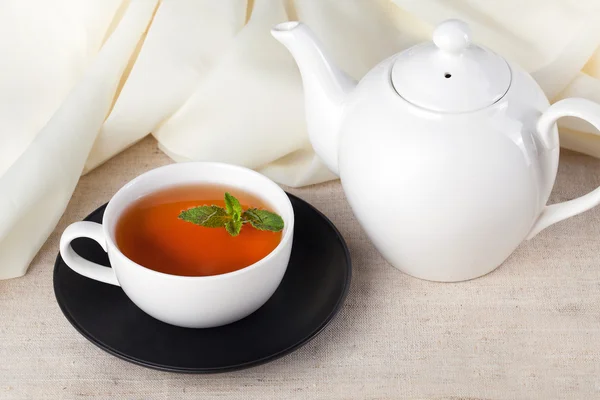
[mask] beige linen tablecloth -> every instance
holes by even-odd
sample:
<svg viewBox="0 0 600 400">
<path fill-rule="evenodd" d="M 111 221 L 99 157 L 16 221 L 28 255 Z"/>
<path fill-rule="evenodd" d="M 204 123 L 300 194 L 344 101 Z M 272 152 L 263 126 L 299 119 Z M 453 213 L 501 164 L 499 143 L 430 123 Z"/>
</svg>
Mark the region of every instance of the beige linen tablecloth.
<svg viewBox="0 0 600 400">
<path fill-rule="evenodd" d="M 457 284 L 439 284 L 414 279 L 390 267 L 374 249 L 351 213 L 338 181 L 291 191 L 319 208 L 336 224 L 348 242 L 354 265 L 352 286 L 345 305 L 338 317 L 321 335 L 301 349 L 275 362 L 240 372 L 206 376 L 194 376 L 160 372 L 133 365 L 105 353 L 78 334 L 64 318 L 53 296 L 52 273 L 60 235 L 67 225 L 82 218 L 109 199 L 116 190 L 138 174 L 171 161 L 157 149 L 154 139 L 147 139 L 82 178 L 63 217 L 23 278 L 0 282 L 0 399 L 108 398 L 123 399 L 339 399 L 362 398 L 390 399 L 411 398 L 528 399 L 600 399 L 600 208 L 547 229 L 530 242 L 523 244 L 502 267 L 481 279 Z M 563 201 L 584 193 L 600 185 L 600 160 L 564 151 L 552 201 Z"/>
</svg>

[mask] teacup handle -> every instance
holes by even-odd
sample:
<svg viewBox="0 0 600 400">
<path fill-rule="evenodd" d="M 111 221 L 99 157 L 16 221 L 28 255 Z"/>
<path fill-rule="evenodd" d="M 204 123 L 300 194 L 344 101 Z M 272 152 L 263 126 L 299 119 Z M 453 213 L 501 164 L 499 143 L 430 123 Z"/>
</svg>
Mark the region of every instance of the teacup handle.
<svg viewBox="0 0 600 400">
<path fill-rule="evenodd" d="M 63 233 L 60 240 L 60 254 L 64 261 L 72 270 L 85 277 L 113 285 L 120 286 L 113 270 L 109 268 L 85 259 L 77 254 L 72 248 L 71 243 L 76 238 L 84 237 L 92 239 L 101 245 L 106 253 L 107 247 L 102 225 L 94 222 L 84 221 L 74 223 L 67 227 Z"/>
<path fill-rule="evenodd" d="M 557 102 L 548 108 L 538 121 L 537 126 L 538 131 L 541 137 L 542 143 L 547 149 L 555 149 L 559 144 L 557 139 L 553 132 L 554 125 L 559 118 L 566 116 L 580 118 L 590 123 L 599 131 L 600 131 L 600 104 L 581 98 L 569 98 Z M 558 222 L 586 211 L 600 204 L 600 187 L 587 194 L 572 200 L 550 205 L 545 207 L 529 234 L 528 239 L 532 238 L 545 228 Z M 600 132 L 595 133 L 600 135 Z"/>
</svg>

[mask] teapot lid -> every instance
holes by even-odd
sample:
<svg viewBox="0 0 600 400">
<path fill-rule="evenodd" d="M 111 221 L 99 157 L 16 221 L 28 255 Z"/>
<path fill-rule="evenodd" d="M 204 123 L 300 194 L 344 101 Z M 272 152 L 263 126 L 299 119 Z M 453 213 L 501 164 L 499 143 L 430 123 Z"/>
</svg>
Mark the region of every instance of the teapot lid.
<svg viewBox="0 0 600 400">
<path fill-rule="evenodd" d="M 438 25 L 433 34 L 433 41 L 415 46 L 401 53 L 393 64 L 391 75 L 391 81 L 397 93 L 407 101 L 422 108 L 438 112 L 455 113 L 474 111 L 484 108 L 500 100 L 508 90 L 511 82 L 511 71 L 505 59 L 489 50 L 471 43 L 471 33 L 467 24 L 458 20 L 448 20 Z"/>
</svg>

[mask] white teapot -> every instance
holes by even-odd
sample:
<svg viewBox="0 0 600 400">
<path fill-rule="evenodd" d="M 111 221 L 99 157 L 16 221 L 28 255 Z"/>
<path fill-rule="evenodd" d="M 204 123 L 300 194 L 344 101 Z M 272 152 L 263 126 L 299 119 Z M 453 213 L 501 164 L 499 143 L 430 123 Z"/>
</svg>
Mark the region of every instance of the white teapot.
<svg viewBox="0 0 600 400">
<path fill-rule="evenodd" d="M 300 22 L 285 22 L 272 29 L 273 36 L 287 47 L 297 62 L 303 80 L 308 131 L 314 150 L 330 169 L 339 175 L 347 198 L 358 220 L 376 247 L 393 266 L 415 277 L 438 281 L 460 281 L 479 277 L 498 267 L 524 239 L 531 238 L 546 227 L 587 210 L 600 203 L 600 188 L 578 199 L 546 206 L 556 176 L 559 157 L 559 140 L 555 122 L 564 115 L 582 118 L 600 129 L 600 105 L 584 99 L 565 99 L 551 106 L 540 87 L 526 72 L 488 49 L 472 44 L 468 26 L 459 20 L 447 20 L 434 30 L 433 41 L 412 47 L 381 62 L 357 84 L 333 64 L 310 29 Z"/>
</svg>

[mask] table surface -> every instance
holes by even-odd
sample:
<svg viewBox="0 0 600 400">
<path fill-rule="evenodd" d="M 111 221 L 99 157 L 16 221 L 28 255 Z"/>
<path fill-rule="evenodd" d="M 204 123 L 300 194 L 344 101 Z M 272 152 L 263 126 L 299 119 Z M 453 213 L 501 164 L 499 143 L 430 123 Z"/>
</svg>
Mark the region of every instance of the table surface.
<svg viewBox="0 0 600 400">
<path fill-rule="evenodd" d="M 243 371 L 217 375 L 184 375 L 150 370 L 113 357 L 81 337 L 64 318 L 53 296 L 52 275 L 60 234 L 68 226 L 110 199 L 113 193 L 132 178 L 145 171 L 172 162 L 156 148 L 155 140 L 147 138 L 81 179 L 61 221 L 34 260 L 26 277 L 0 282 L 0 399 L 109 398 L 143 399 L 202 398 L 288 399 L 409 398 L 534 399 L 566 398 L 579 399 L 600 398 L 600 207 L 554 226 L 522 245 L 502 267 L 480 279 L 456 284 L 432 283 L 411 278 L 388 265 L 373 247 L 351 213 L 338 181 L 290 191 L 315 205 L 335 223 L 347 241 L 353 261 L 353 281 L 345 306 L 332 324 L 312 342 L 292 354 L 268 364 Z M 600 186 L 600 160 L 564 151 L 552 202 L 568 200 Z"/>
</svg>

